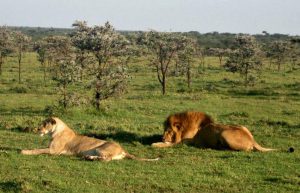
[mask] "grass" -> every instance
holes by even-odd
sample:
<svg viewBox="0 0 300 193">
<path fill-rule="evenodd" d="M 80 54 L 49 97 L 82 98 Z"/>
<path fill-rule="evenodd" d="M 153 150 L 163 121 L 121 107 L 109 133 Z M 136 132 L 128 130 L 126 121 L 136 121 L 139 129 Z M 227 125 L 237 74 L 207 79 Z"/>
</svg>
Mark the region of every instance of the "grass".
<svg viewBox="0 0 300 193">
<path fill-rule="evenodd" d="M 184 77 L 172 77 L 168 79 L 167 95 L 162 97 L 155 73 L 147 66 L 147 59 L 141 58 L 130 64 L 131 79 L 127 93 L 119 98 L 113 98 L 103 102 L 100 113 L 90 106 L 74 107 L 62 112 L 52 106 L 56 104 L 58 97 L 55 90 L 55 83 L 48 79 L 44 85 L 42 72 L 34 54 L 29 53 L 24 60 L 22 75 L 23 83 L 17 84 L 17 64 L 15 58 L 9 58 L 5 65 L 0 80 L 0 192 L 188 192 L 300 192 L 300 141 L 300 97 L 299 82 L 300 70 L 278 72 L 270 70 L 264 70 L 260 83 L 253 87 L 244 88 L 239 84 L 240 78 L 238 74 L 231 74 L 220 69 L 217 58 L 208 58 L 209 67 L 201 73 L 194 70 L 192 88 L 187 90 Z M 184 145 L 179 145 L 173 148 L 165 149 L 154 149 L 149 145 L 153 142 L 159 140 L 162 133 L 162 123 L 167 116 L 172 113 L 191 109 L 206 112 L 211 115 L 219 122 L 245 125 L 250 129 L 259 143 L 267 147 L 282 149 L 282 151 L 266 153 L 219 151 L 208 149 L 203 150 Z M 107 163 L 84 161 L 76 157 L 40 155 L 36 156 L 25 156 L 18 153 L 22 149 L 28 149 L 48 146 L 49 138 L 41 138 L 34 133 L 35 126 L 46 117 L 51 110 L 79 133 L 120 142 L 129 152 L 140 157 L 163 157 L 160 161 L 151 163 L 128 160 L 115 161 Z M 291 146 L 297 150 L 293 153 L 284 152 Z M 73 89 L 84 92 L 80 85 L 75 85 Z"/>
</svg>

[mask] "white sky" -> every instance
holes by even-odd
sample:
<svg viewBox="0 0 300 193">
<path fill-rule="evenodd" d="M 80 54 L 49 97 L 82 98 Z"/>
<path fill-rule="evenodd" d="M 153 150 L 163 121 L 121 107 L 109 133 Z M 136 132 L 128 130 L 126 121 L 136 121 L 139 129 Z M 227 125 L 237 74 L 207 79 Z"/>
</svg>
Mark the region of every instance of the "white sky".
<svg viewBox="0 0 300 193">
<path fill-rule="evenodd" d="M 90 25 L 98 24 L 102 25 L 105 21 L 109 21 L 119 30 L 147 30 L 152 29 L 160 31 L 198 31 L 202 33 L 216 31 L 220 32 L 247 33 L 261 33 L 264 29 L 270 33 L 279 33 L 295 35 L 300 33 L 300 0 L 0 0 L 0 25 L 18 26 L 51 27 L 70 27 L 75 20 L 86 20 Z"/>
</svg>

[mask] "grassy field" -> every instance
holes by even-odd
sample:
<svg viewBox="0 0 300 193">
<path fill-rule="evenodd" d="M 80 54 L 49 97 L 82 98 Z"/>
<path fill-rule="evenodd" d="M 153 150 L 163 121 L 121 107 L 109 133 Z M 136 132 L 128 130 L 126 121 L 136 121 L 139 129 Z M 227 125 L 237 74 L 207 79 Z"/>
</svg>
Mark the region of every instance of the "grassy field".
<svg viewBox="0 0 300 193">
<path fill-rule="evenodd" d="M 90 106 L 80 107 L 73 107 L 63 112 L 52 107 L 56 105 L 58 97 L 55 90 L 55 83 L 48 79 L 46 83 L 43 82 L 43 73 L 34 54 L 28 54 L 24 60 L 22 75 L 24 83 L 18 84 L 18 79 L 16 59 L 10 57 L 5 64 L 0 80 L 0 192 L 188 192 L 300 192 L 300 68 L 291 72 L 288 68 L 281 72 L 266 70 L 262 72 L 260 81 L 256 86 L 245 88 L 239 83 L 240 78 L 238 74 L 231 74 L 219 68 L 217 58 L 206 58 L 208 66 L 205 71 L 194 70 L 192 88 L 187 90 L 184 77 L 172 77 L 168 79 L 167 96 L 162 96 L 155 72 L 150 68 L 146 66 L 147 61 L 142 58 L 132 61 L 129 66 L 131 76 L 128 92 L 120 98 L 113 98 L 103 102 L 100 113 Z M 172 113 L 186 110 L 194 110 L 206 112 L 212 116 L 216 121 L 224 123 L 241 124 L 247 126 L 254 135 L 257 142 L 266 147 L 278 148 L 283 151 L 265 153 L 220 151 L 208 149 L 204 150 L 182 145 L 167 149 L 153 149 L 150 144 L 159 139 L 163 131 L 162 123 L 167 116 Z M 154 162 L 143 162 L 131 160 L 112 161 L 108 163 L 84 161 L 76 157 L 42 155 L 38 156 L 26 156 L 19 153 L 21 149 L 28 149 L 48 146 L 49 138 L 41 138 L 33 132 L 26 132 L 34 127 L 47 116 L 50 108 L 53 112 L 79 133 L 95 136 L 120 142 L 129 152 L 140 157 L 153 157 L 162 156 L 161 160 Z M 76 85 L 71 89 L 83 92 L 81 85 Z M 290 147 L 294 147 L 296 151 L 292 154 L 285 151 Z"/>
</svg>

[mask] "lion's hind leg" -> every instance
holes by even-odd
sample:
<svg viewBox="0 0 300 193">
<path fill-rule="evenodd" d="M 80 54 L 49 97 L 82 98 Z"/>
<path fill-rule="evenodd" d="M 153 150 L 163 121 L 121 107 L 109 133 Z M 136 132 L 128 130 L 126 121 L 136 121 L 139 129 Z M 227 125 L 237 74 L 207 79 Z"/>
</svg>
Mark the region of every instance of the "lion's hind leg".
<svg viewBox="0 0 300 193">
<path fill-rule="evenodd" d="M 106 142 L 106 143 L 91 150 L 85 152 L 81 155 L 87 160 L 95 160 L 104 161 L 119 160 L 125 158 L 126 154 L 119 144 L 112 142 Z"/>
<path fill-rule="evenodd" d="M 103 154 L 100 150 L 99 152 L 99 148 L 96 148 L 86 151 L 80 153 L 80 156 L 84 158 L 85 160 L 94 161 L 110 161 L 111 159 L 109 155 L 107 155 Z"/>
<path fill-rule="evenodd" d="M 110 161 L 112 160 L 111 156 L 99 155 L 88 155 L 84 156 L 85 161 L 86 160 L 93 161 Z"/>
<path fill-rule="evenodd" d="M 236 129 L 232 130 L 226 130 L 222 132 L 221 137 L 224 144 L 223 145 L 227 146 L 229 149 L 239 151 L 251 151 L 253 148 L 253 140 L 252 136 L 249 136 L 246 132 L 241 129 Z"/>
</svg>

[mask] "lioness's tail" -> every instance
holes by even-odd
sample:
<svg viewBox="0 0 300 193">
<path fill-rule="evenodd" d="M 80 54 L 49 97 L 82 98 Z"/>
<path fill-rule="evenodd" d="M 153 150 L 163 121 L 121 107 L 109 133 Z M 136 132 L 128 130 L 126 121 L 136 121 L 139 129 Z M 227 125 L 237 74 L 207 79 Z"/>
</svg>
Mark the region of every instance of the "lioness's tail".
<svg viewBox="0 0 300 193">
<path fill-rule="evenodd" d="M 140 158 L 128 153 L 126 153 L 125 157 L 129 159 L 137 160 L 142 161 L 158 161 L 159 159 L 160 158 L 155 158 L 151 159 L 147 158 Z"/>
<path fill-rule="evenodd" d="M 254 150 L 255 150 L 263 152 L 274 151 L 278 150 L 277 149 L 265 148 L 261 146 L 256 142 L 254 140 L 254 146 L 253 144 Z"/>
</svg>

